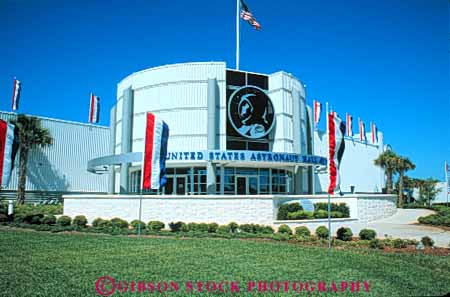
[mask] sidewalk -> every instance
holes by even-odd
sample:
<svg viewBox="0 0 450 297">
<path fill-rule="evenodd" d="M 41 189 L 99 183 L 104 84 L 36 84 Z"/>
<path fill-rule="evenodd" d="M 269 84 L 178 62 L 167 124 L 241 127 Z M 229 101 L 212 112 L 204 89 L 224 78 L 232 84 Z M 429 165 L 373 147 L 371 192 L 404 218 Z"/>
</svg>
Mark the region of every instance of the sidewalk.
<svg viewBox="0 0 450 297">
<path fill-rule="evenodd" d="M 367 223 L 349 223 L 348 225 L 356 236 L 359 233 L 361 229 L 367 228 L 376 230 L 378 238 L 383 238 L 387 235 L 394 238 L 413 239 L 420 241 L 421 237 L 428 236 L 434 240 L 436 246 L 443 247 L 449 247 L 450 241 L 450 232 L 433 226 L 414 225 L 420 216 L 426 216 L 435 212 L 424 209 L 398 209 L 396 214 L 389 218 L 379 220 Z M 331 228 L 336 232 L 335 228 Z"/>
</svg>

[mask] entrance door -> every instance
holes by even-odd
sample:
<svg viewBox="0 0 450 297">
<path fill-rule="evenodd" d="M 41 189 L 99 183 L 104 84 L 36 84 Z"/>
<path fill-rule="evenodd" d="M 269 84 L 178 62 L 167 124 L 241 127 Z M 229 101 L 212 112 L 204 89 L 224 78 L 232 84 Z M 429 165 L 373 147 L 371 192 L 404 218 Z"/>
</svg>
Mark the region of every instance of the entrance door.
<svg viewBox="0 0 450 297">
<path fill-rule="evenodd" d="M 185 195 L 186 193 L 186 188 L 187 176 L 183 175 L 177 175 L 176 178 L 176 194 L 179 195 Z"/>
<path fill-rule="evenodd" d="M 258 194 L 258 178 L 255 176 L 236 176 L 236 194 L 239 195 L 254 195 Z"/>
<path fill-rule="evenodd" d="M 236 189 L 237 195 L 246 195 L 247 193 L 247 180 L 245 176 L 237 176 L 236 179 Z"/>
</svg>

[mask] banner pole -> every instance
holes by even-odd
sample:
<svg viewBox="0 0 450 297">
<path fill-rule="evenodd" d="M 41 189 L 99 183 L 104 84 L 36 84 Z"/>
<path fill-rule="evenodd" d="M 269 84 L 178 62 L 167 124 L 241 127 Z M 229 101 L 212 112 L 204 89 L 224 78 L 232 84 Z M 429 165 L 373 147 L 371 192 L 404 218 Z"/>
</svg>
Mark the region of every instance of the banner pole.
<svg viewBox="0 0 450 297">
<path fill-rule="evenodd" d="M 139 209 L 139 217 L 138 232 L 138 236 L 140 239 L 141 234 L 141 230 L 142 214 L 142 195 L 143 191 L 141 186 L 140 190 L 140 194 Z"/>
<path fill-rule="evenodd" d="M 239 17 L 240 11 L 240 0 L 236 0 L 236 66 L 236 70 L 239 70 L 240 65 L 239 61 L 240 55 L 239 50 L 240 52 L 240 15 Z"/>
<path fill-rule="evenodd" d="M 327 148 L 328 148 L 327 152 L 328 156 L 327 161 L 327 165 L 328 177 L 330 174 L 330 166 L 329 145 L 329 122 L 328 115 L 329 111 L 328 102 L 326 102 L 326 130 Z M 329 252 L 331 249 L 331 211 L 330 194 L 328 193 L 328 199 L 327 203 L 328 203 L 327 207 L 328 217 L 328 246 Z M 328 188 L 327 191 L 328 192 Z"/>
<path fill-rule="evenodd" d="M 446 189 L 446 205 L 448 208 L 449 204 L 448 198 L 449 196 L 449 188 L 448 171 L 448 164 L 446 160 L 445 162 L 445 175 L 446 187 L 445 191 Z"/>
</svg>

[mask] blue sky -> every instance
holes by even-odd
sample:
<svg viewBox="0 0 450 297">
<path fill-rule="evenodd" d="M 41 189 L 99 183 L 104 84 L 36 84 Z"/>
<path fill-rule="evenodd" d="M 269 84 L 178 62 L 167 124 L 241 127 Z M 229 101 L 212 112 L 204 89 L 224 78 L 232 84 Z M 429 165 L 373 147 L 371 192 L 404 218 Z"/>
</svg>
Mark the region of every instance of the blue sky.
<svg viewBox="0 0 450 297">
<path fill-rule="evenodd" d="M 447 0 L 358 0 L 338 1 L 246 0 L 247 4 L 263 27 L 258 33 L 246 23 L 241 22 L 241 69 L 264 73 L 282 70 L 292 73 L 307 85 L 307 100 L 310 105 L 315 98 L 323 102 L 328 101 L 339 114 L 343 115 L 347 112 L 364 120 L 368 129 L 370 121 L 374 121 L 385 134 L 385 141 L 391 144 L 395 151 L 410 158 L 418 167 L 410 176 L 443 179 L 445 158 L 450 161 L 449 4 Z M 91 91 L 102 97 L 101 125 L 109 125 L 109 110 L 114 105 L 117 83 L 130 73 L 158 65 L 194 61 L 225 61 L 230 68 L 234 68 L 235 32 L 235 1 L 158 1 L 105 1 L 1 0 L 0 5 L 0 110 L 10 111 L 13 77 L 20 79 L 23 84 L 20 112 L 69 120 L 86 122 L 88 117 L 89 95 Z"/>
</svg>

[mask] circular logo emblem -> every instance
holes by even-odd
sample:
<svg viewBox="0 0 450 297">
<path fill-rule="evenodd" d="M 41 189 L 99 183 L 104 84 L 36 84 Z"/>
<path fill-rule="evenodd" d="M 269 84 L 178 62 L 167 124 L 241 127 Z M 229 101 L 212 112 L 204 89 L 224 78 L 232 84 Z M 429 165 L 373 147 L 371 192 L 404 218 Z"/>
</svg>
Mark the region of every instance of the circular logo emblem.
<svg viewBox="0 0 450 297">
<path fill-rule="evenodd" d="M 236 90 L 231 96 L 228 105 L 228 117 L 234 129 L 241 135 L 247 138 L 255 139 L 264 137 L 270 132 L 274 125 L 274 110 L 272 102 L 266 93 L 261 89 L 255 86 L 245 86 Z"/>
</svg>

